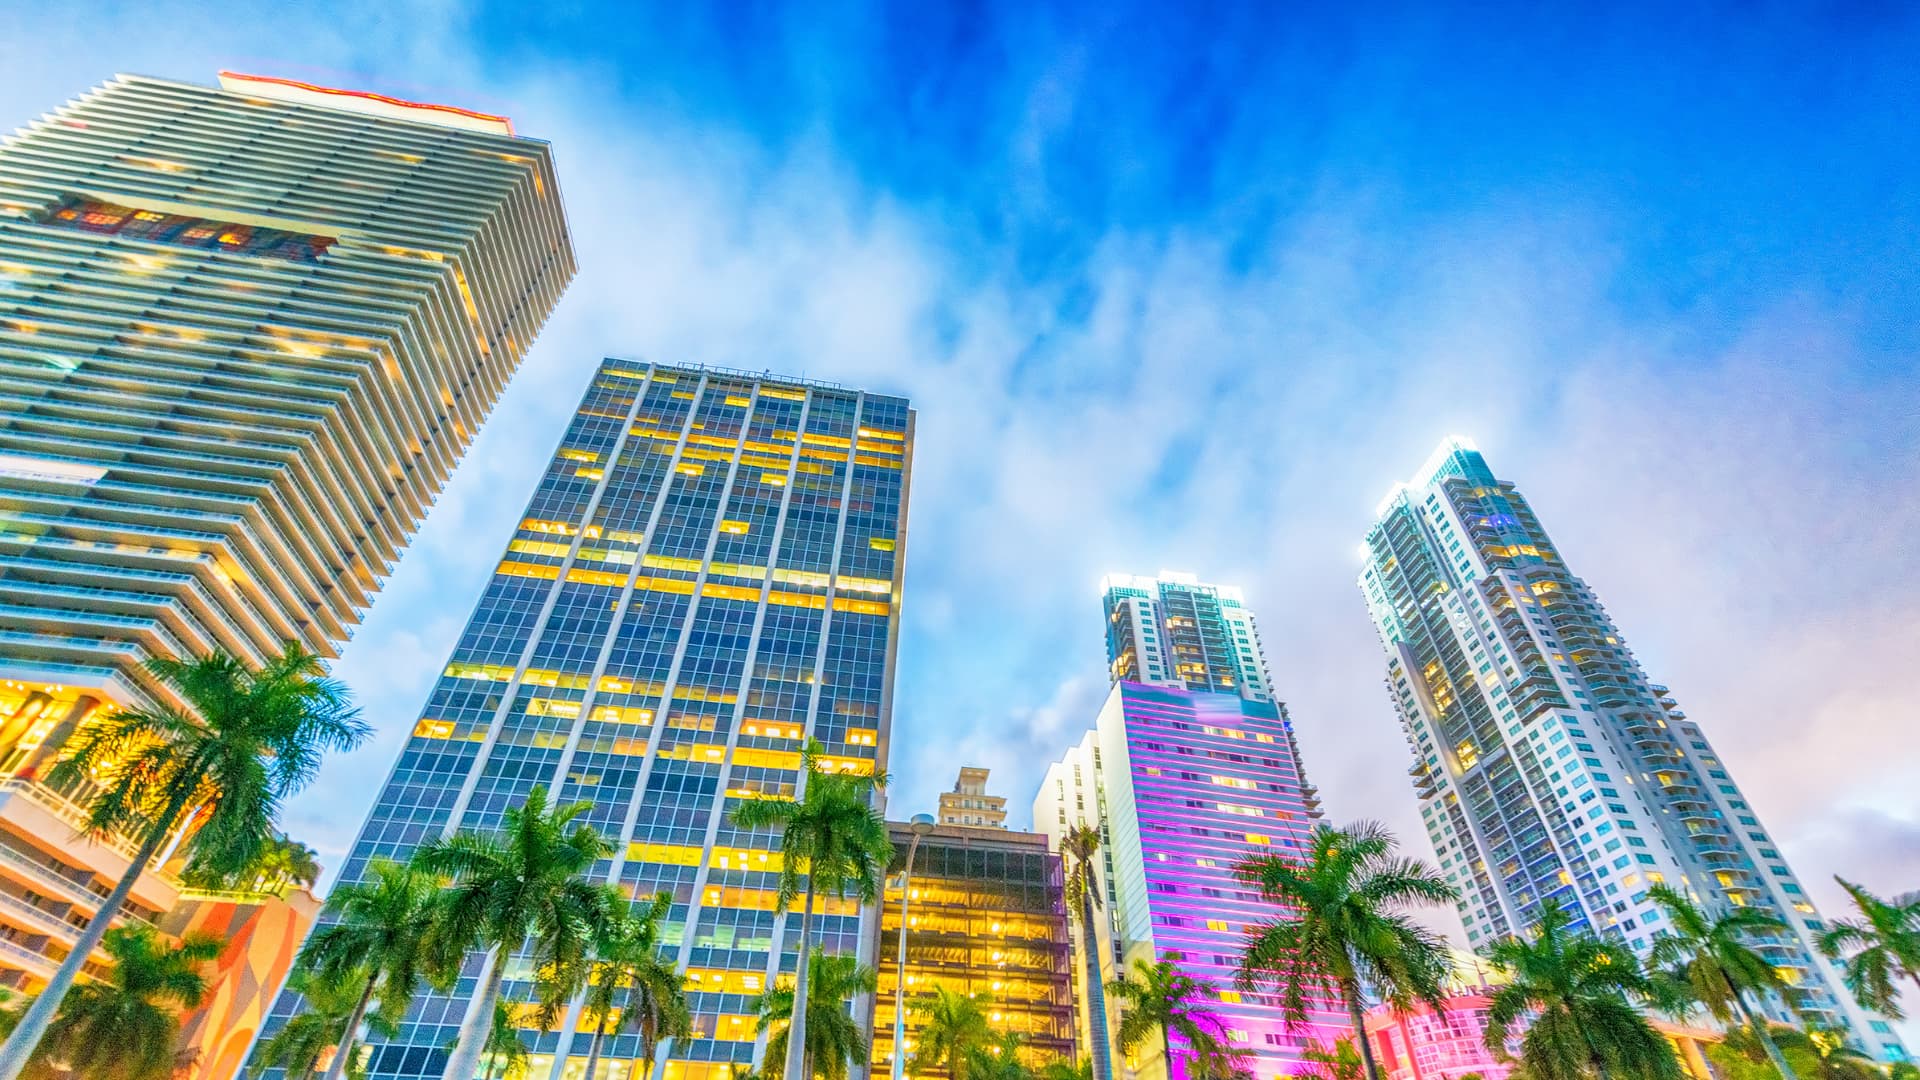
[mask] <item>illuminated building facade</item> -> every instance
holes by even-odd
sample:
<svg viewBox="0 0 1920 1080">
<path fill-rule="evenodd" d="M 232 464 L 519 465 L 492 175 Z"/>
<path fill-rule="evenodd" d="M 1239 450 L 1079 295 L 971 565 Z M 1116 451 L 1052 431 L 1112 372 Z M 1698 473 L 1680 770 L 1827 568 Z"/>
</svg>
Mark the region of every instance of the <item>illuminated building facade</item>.
<svg viewBox="0 0 1920 1080">
<path fill-rule="evenodd" d="M 151 657 L 200 655 L 217 648 L 256 664 L 291 640 L 329 657 L 347 637 L 491 408 L 575 270 L 550 150 L 497 117 L 227 74 L 220 89 L 123 75 L 87 93 L 0 142 L 0 982 L 37 988 L 126 865 L 129 852 L 113 844 L 70 844 L 74 804 L 36 781 L 67 738 L 89 718 L 115 708 L 179 703 L 141 667 Z M 152 874 L 135 888 L 130 918 L 151 918 L 175 904 L 176 884 Z"/>
<path fill-rule="evenodd" d="M 1020 1033 L 1032 1064 L 1073 1057 L 1074 1029 L 1069 944 L 1060 857 L 1049 850 L 1046 836 L 992 827 L 942 825 L 920 839 L 910 880 L 909 929 L 905 969 L 907 1002 L 906 1038 L 910 1053 L 922 1023 L 911 1002 L 939 987 L 980 998 L 994 1030 Z M 875 1076 L 890 1069 L 893 1061 L 894 995 L 903 973 L 898 961 L 901 897 L 898 875 L 891 880 L 876 927 L 877 989 L 872 1060 Z M 908 824 L 890 823 L 897 857 L 903 861 L 913 838 Z M 921 1068 L 914 1077 L 945 1077 L 944 1069 Z"/>
<path fill-rule="evenodd" d="M 938 819 L 940 824 L 982 827 L 1005 828 L 1007 798 L 987 793 L 986 786 L 990 771 L 982 767 L 966 766 L 961 768 L 953 790 L 940 793 L 938 800 L 939 810 Z"/>
<path fill-rule="evenodd" d="M 1824 1023 L 1849 1028 L 1862 1046 L 1891 1059 L 1905 1054 L 1887 1023 L 1860 1011 L 1813 943 L 1821 918 L 1703 732 L 1642 669 L 1591 589 L 1566 566 L 1525 499 L 1465 440 L 1447 439 L 1410 482 L 1391 491 L 1367 536 L 1361 586 L 1388 655 L 1387 682 L 1414 757 L 1412 773 L 1426 825 L 1446 875 L 1463 893 L 1460 912 L 1474 948 L 1528 930 L 1549 898 L 1574 913 L 1579 923 L 1644 954 L 1664 925 L 1646 890 L 1657 881 L 1681 888 L 1709 906 L 1756 906 L 1784 920 L 1790 929 L 1756 944 L 1793 981 L 1793 1006 Z M 1783 1023 L 1794 1019 L 1783 1001 L 1768 1006 Z"/>
<path fill-rule="evenodd" d="M 634 896 L 673 895 L 664 940 L 686 975 L 697 1036 L 672 1046 L 662 1080 L 709 1080 L 748 1065 L 761 1050 L 749 1001 L 795 961 L 799 918 L 775 914 L 779 836 L 734 829 L 730 813 L 746 798 L 794 794 L 805 739 L 821 741 L 827 767 L 869 775 L 886 761 L 913 421 L 905 399 L 747 373 L 609 360 L 599 366 L 344 866 L 342 881 L 361 880 L 373 856 L 404 859 L 425 840 L 459 829 L 489 831 L 538 784 L 564 802 L 591 801 L 585 821 L 615 840 L 615 854 L 594 872 Z M 439 1076 L 482 972 L 476 955 L 453 993 L 423 996 L 394 1037 L 371 1046 L 372 1078 Z M 528 1031 L 535 1078 L 580 1076 L 588 1036 Z M 829 951 L 853 952 L 867 941 L 856 902 L 828 902 L 815 930 Z M 607 1040 L 600 1080 L 634 1076 L 637 1035 Z M 508 957 L 507 998 L 528 996 L 528 962 Z"/>
<path fill-rule="evenodd" d="M 1527 1027 L 1524 1019 L 1513 1027 L 1506 1044 L 1506 1061 L 1487 1048 L 1484 1037 L 1491 1000 L 1488 988 L 1464 988 L 1443 999 L 1444 1011 L 1437 1011 L 1420 1002 L 1408 1011 L 1382 1007 L 1369 1011 L 1365 1024 L 1384 1080 L 1465 1080 L 1474 1076 L 1486 1080 L 1507 1080 L 1516 1073 L 1516 1062 Z M 1670 1041 L 1687 1075 L 1694 1080 L 1715 1080 L 1704 1051 L 1706 1045 L 1719 1041 L 1719 1033 L 1654 1019 L 1653 1024 Z"/>
<path fill-rule="evenodd" d="M 1232 1041 L 1253 1051 L 1258 1080 L 1299 1072 L 1301 1048 L 1313 1040 L 1328 1042 L 1348 1026 L 1344 1009 L 1337 1001 L 1316 1003 L 1304 1028 L 1289 1029 L 1275 995 L 1236 992 L 1233 983 L 1246 930 L 1275 914 L 1275 908 L 1234 878 L 1233 866 L 1250 855 L 1297 853 L 1315 823 L 1284 711 L 1274 703 L 1236 695 L 1123 682 L 1115 684 L 1092 730 L 1081 745 L 1049 769 L 1034 805 L 1035 828 L 1047 834 L 1055 848 L 1074 824 L 1102 822 L 1104 916 L 1095 919 L 1103 982 L 1115 978 L 1136 959 L 1160 959 L 1177 952 L 1188 975 L 1213 982 L 1220 993 L 1210 1007 L 1226 1022 Z M 1131 1061 L 1114 1054 L 1115 1075 L 1166 1076 L 1158 1043 L 1141 1048 Z M 1083 1014 L 1081 1032 L 1099 1032 L 1101 1019 Z M 1109 1001 L 1105 1027 L 1117 1029 L 1116 1005 Z M 1076 964 L 1076 981 L 1085 1002 L 1084 981 Z"/>
</svg>

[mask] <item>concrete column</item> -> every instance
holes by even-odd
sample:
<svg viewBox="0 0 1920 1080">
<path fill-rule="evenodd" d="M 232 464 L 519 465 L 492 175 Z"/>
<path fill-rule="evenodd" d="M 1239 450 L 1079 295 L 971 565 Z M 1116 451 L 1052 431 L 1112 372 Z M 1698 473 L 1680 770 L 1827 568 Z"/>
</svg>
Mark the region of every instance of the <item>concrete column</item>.
<svg viewBox="0 0 1920 1080">
<path fill-rule="evenodd" d="M 81 695 L 64 717 L 33 752 L 18 774 L 22 779 L 38 779 L 53 764 L 59 753 L 72 736 L 93 714 L 101 703 L 98 699 L 88 695 Z"/>
<path fill-rule="evenodd" d="M 13 711 L 0 728 L 0 758 L 11 752 L 21 739 L 52 703 L 51 697 L 42 691 L 37 690 L 30 693 L 20 706 Z"/>
</svg>

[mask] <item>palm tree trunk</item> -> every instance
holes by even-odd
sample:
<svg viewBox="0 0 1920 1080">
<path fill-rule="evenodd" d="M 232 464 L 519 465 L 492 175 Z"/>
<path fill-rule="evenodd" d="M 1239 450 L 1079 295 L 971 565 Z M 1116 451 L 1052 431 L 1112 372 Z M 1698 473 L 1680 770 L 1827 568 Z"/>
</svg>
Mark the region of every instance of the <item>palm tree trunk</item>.
<svg viewBox="0 0 1920 1080">
<path fill-rule="evenodd" d="M 1174 1062 L 1170 1032 L 1166 1026 L 1162 1024 L 1162 1031 L 1163 1051 L 1167 1080 L 1176 1080 Z"/>
<path fill-rule="evenodd" d="M 103 902 L 60 967 L 32 1003 L 0 1050 L 0 1080 L 17 1080 L 57 1014 L 62 1001 L 124 904 L 133 887 L 170 833 L 184 806 L 188 792 L 182 791 L 173 798 L 158 819 L 154 820 L 138 851 L 115 888 Z"/>
<path fill-rule="evenodd" d="M 815 893 L 813 879 L 809 871 L 800 931 L 800 951 L 797 965 L 795 991 L 789 1026 L 787 1053 L 783 1071 L 783 1080 L 811 1080 L 810 1074 L 806 1072 L 806 1032 L 807 998 L 811 952 L 811 934 Z"/>
<path fill-rule="evenodd" d="M 1382 1080 L 1366 1030 L 1364 1012 L 1361 1006 L 1360 989 L 1356 982 L 1342 987 L 1356 1044 L 1362 1058 L 1368 1080 Z"/>
<path fill-rule="evenodd" d="M 1783 1080 L 1797 1080 L 1796 1076 L 1772 1038 L 1764 1018 L 1758 1015 L 1747 1003 L 1743 994 L 1723 972 L 1722 977 L 1737 1008 L 1746 1019 L 1762 1046 L 1769 1060 L 1778 1071 Z"/>
<path fill-rule="evenodd" d="M 1080 918 L 1083 943 L 1083 958 L 1088 1000 L 1090 1054 L 1093 1068 L 1093 1080 L 1112 1080 L 1111 1051 L 1108 1038 L 1105 990 L 1102 980 L 1098 954 L 1099 945 L 1089 896 L 1082 891 Z"/>
<path fill-rule="evenodd" d="M 606 1025 L 605 1018 L 602 1016 L 601 1022 L 596 1025 L 590 1042 L 588 1055 L 582 1080 L 594 1080 L 601 1053 L 601 1047 Z"/>
<path fill-rule="evenodd" d="M 346 1064 L 352 1052 L 367 1008 L 375 988 L 376 978 L 370 972 L 363 991 L 342 1032 L 337 1049 L 324 1075 L 324 1080 L 340 1080 L 346 1074 Z"/>
<path fill-rule="evenodd" d="M 469 1015 L 465 1018 L 454 1050 L 443 1074 L 443 1080 L 472 1080 L 490 1030 L 496 1005 L 509 957 L 509 949 L 497 944 L 489 953 L 486 974 Z M 487 1072 L 491 1080 L 491 1066 Z"/>
</svg>

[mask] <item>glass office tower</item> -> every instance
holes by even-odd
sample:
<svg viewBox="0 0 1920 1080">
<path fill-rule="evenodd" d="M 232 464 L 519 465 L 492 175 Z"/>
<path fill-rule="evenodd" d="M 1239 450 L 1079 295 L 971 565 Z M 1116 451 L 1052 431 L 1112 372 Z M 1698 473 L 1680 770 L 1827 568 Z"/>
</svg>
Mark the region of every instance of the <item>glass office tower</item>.
<svg viewBox="0 0 1920 1080">
<path fill-rule="evenodd" d="M 219 88 L 122 75 L 29 124 L 0 143 L 0 983 L 36 989 L 128 864 L 129 846 L 78 839 L 70 797 L 38 782 L 66 739 L 91 718 L 120 707 L 180 704 L 141 664 L 221 649 L 256 665 L 290 640 L 329 657 L 348 636 L 463 454 L 574 273 L 574 257 L 549 146 L 514 134 L 504 118 L 256 77 L 224 75 Z M 136 883 L 128 917 L 152 921 L 180 901 L 179 884 L 166 866 Z"/>
<path fill-rule="evenodd" d="M 707 1080 L 746 1066 L 761 1050 L 748 1002 L 794 962 L 798 921 L 775 913 L 778 835 L 735 830 L 729 814 L 745 798 L 794 794 L 803 741 L 820 739 L 828 767 L 862 774 L 885 768 L 914 418 L 904 399 L 756 374 L 608 360 L 597 371 L 350 854 L 342 880 L 360 880 L 373 856 L 403 859 L 424 841 L 456 829 L 489 830 L 536 785 L 594 806 L 584 820 L 616 840 L 616 854 L 595 872 L 636 897 L 673 894 L 666 941 L 687 975 L 697 1035 L 672 1047 L 665 1080 Z M 439 1076 L 480 974 L 477 956 L 454 992 L 417 1001 L 396 1038 L 373 1045 L 369 1073 L 380 1078 Z M 583 1069 L 587 1037 L 527 1031 L 538 1078 Z M 851 901 L 828 903 L 816 927 L 829 951 L 859 950 L 862 911 Z M 608 1040 L 600 1075 L 615 1080 L 633 1075 L 636 1036 Z M 528 966 L 520 956 L 508 959 L 507 994 L 526 997 Z"/>
<path fill-rule="evenodd" d="M 1789 929 L 1758 943 L 1765 957 L 1792 981 L 1791 1005 L 1825 1024 L 1844 1027 L 1879 1057 L 1905 1054 L 1886 1022 L 1861 1011 L 1812 944 L 1822 921 L 1773 840 L 1699 727 L 1642 669 L 1593 591 L 1567 567 L 1526 500 L 1464 439 L 1445 441 L 1410 482 L 1391 491 L 1367 535 L 1361 586 L 1388 655 L 1387 681 L 1415 760 L 1411 769 L 1426 825 L 1445 872 L 1464 895 L 1459 911 L 1477 950 L 1535 924 L 1543 901 L 1554 900 L 1595 931 L 1644 953 L 1664 926 L 1647 888 L 1662 881 L 1713 907 L 1756 906 L 1785 921 Z M 1784 1022 L 1795 1021 L 1787 1002 L 1772 1001 L 1768 1011 Z"/>
</svg>

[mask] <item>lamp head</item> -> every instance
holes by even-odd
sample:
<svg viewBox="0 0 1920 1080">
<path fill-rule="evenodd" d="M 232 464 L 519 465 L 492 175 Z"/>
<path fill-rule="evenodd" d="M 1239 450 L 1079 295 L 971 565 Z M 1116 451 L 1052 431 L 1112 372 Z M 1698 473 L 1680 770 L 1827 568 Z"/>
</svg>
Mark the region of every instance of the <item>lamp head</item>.
<svg viewBox="0 0 1920 1080">
<path fill-rule="evenodd" d="M 909 822 L 910 829 L 916 836 L 925 836 L 934 830 L 937 824 L 936 819 L 931 815 L 922 813 L 913 816 Z"/>
</svg>

